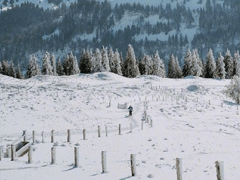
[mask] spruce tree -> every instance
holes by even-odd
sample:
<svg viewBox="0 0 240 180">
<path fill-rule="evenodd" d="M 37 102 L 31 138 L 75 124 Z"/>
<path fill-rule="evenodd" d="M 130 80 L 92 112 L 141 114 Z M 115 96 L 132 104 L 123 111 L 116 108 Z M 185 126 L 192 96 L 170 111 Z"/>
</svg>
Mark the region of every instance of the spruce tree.
<svg viewBox="0 0 240 180">
<path fill-rule="evenodd" d="M 216 63 L 216 74 L 217 78 L 221 79 L 225 79 L 226 72 L 225 71 L 225 67 L 223 66 L 225 66 L 224 62 L 224 58 L 221 54 L 220 52 L 218 59 Z"/>
<path fill-rule="evenodd" d="M 116 52 L 114 54 L 112 58 L 112 66 L 113 64 L 112 68 L 112 72 L 119 75 L 122 75 L 121 64 L 120 55 L 117 49 L 116 48 Z"/>
<path fill-rule="evenodd" d="M 176 56 L 175 60 L 175 64 L 174 62 L 175 66 L 176 76 L 175 78 L 182 78 L 182 72 L 181 68 L 179 64 L 178 58 Z"/>
<path fill-rule="evenodd" d="M 0 60 L 0 74 L 2 74 L 2 62 Z"/>
<path fill-rule="evenodd" d="M 13 61 L 10 62 L 9 72 L 9 76 L 12 76 L 10 77 L 16 78 L 16 71 L 15 70 Z"/>
<path fill-rule="evenodd" d="M 20 65 L 18 63 L 16 73 L 16 78 L 21 79 L 23 79 L 23 76 L 20 69 Z"/>
<path fill-rule="evenodd" d="M 240 58 L 239 51 L 236 51 L 234 54 L 235 69 L 235 75 L 239 77 L 240 77 Z"/>
<path fill-rule="evenodd" d="M 212 50 L 213 49 L 209 49 L 207 56 L 206 69 L 206 78 L 214 78 L 218 77 L 216 75 L 216 65 Z"/>
<path fill-rule="evenodd" d="M 199 61 L 195 52 L 196 51 L 193 51 L 192 56 L 192 66 L 190 72 L 191 70 L 191 75 L 196 76 L 200 77 L 198 76 L 202 75 L 202 69 L 201 69 L 198 61 Z"/>
<path fill-rule="evenodd" d="M 161 59 L 160 58 L 157 50 L 155 54 L 153 57 L 153 72 L 152 74 L 160 77 L 165 78 L 166 76 L 165 66 L 163 60 Z"/>
<path fill-rule="evenodd" d="M 74 56 L 72 52 L 71 52 L 69 56 L 70 59 L 69 59 L 71 66 L 70 70 L 71 68 L 70 73 L 72 75 L 79 74 L 80 72 L 78 65 L 76 56 Z"/>
<path fill-rule="evenodd" d="M 28 68 L 26 74 L 27 78 L 30 78 L 41 74 L 40 69 L 37 62 L 38 59 L 35 57 L 35 54 L 32 54 L 31 56 L 30 54 Z"/>
<path fill-rule="evenodd" d="M 50 59 L 52 70 L 52 75 L 56 76 L 57 75 L 56 66 L 56 59 L 54 54 L 52 52 L 50 55 Z"/>
<path fill-rule="evenodd" d="M 9 73 L 9 66 L 8 61 L 2 61 L 2 73 L 3 75 L 7 75 L 8 77 Z"/>
<path fill-rule="evenodd" d="M 136 59 L 133 47 L 129 43 L 128 48 L 124 64 L 124 76 L 130 78 L 134 78 L 140 75 L 139 69 L 138 68 Z"/>
<path fill-rule="evenodd" d="M 110 48 L 108 54 L 109 61 L 110 71 L 111 72 L 113 72 L 115 68 L 115 65 L 113 61 L 113 58 L 115 54 L 111 47 Z"/>
<path fill-rule="evenodd" d="M 47 52 L 46 52 L 42 61 L 42 75 L 53 75 L 52 66 L 51 65 L 50 58 L 50 54 Z"/>
<path fill-rule="evenodd" d="M 81 72 L 82 73 L 92 73 L 92 65 L 93 67 L 92 62 L 92 58 L 91 54 L 89 50 L 85 51 L 85 49 L 82 53 L 82 54 L 79 65 Z"/>
<path fill-rule="evenodd" d="M 107 50 L 103 45 L 102 47 L 101 53 L 102 57 L 102 61 L 103 71 L 108 72 L 110 71 L 109 60 Z"/>
<path fill-rule="evenodd" d="M 168 78 L 176 78 L 177 77 L 176 73 L 177 75 L 176 71 L 175 66 L 176 68 L 176 64 L 174 63 L 176 63 L 174 55 L 172 54 L 170 57 L 168 65 Z"/>
<path fill-rule="evenodd" d="M 64 69 L 60 60 L 59 58 L 57 61 L 56 71 L 58 76 L 60 76 L 65 75 L 64 70 Z"/>
<path fill-rule="evenodd" d="M 93 67 L 92 72 L 103 72 L 104 70 L 103 66 L 102 65 L 102 56 L 100 50 L 97 48 L 95 51 L 93 58 Z"/>
<path fill-rule="evenodd" d="M 192 75 L 191 71 L 192 63 L 192 54 L 190 50 L 188 49 L 185 56 L 184 61 L 183 71 L 181 72 L 183 72 L 183 76 L 185 77 L 189 75 Z"/>
<path fill-rule="evenodd" d="M 227 49 L 226 55 L 225 55 L 224 59 L 225 67 L 226 75 L 226 79 L 231 79 L 233 77 L 234 69 L 234 64 L 233 59 L 229 50 Z"/>
</svg>

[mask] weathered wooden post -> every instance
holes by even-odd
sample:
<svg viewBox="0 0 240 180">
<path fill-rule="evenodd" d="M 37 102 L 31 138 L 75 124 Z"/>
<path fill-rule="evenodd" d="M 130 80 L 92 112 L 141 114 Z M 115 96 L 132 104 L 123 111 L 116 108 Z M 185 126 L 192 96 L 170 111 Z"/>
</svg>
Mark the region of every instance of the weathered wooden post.
<svg viewBox="0 0 240 180">
<path fill-rule="evenodd" d="M 130 123 L 130 133 L 132 133 L 132 123 Z"/>
<path fill-rule="evenodd" d="M 55 140 L 54 135 L 54 130 L 52 130 L 51 133 L 51 143 L 54 143 Z"/>
<path fill-rule="evenodd" d="M 98 137 L 100 137 L 101 136 L 100 127 L 99 125 L 98 127 Z"/>
<path fill-rule="evenodd" d="M 15 145 L 12 144 L 11 147 L 11 161 L 15 161 L 16 153 L 16 149 Z"/>
<path fill-rule="evenodd" d="M 136 161 L 136 155 L 135 154 L 131 154 L 130 156 L 131 166 L 131 170 L 132 176 L 136 176 L 136 164 L 135 159 Z"/>
<path fill-rule="evenodd" d="M 223 162 L 216 161 L 215 164 L 217 176 L 217 180 L 224 180 L 224 171 Z"/>
<path fill-rule="evenodd" d="M 4 148 L 0 147 L 0 162 L 2 159 L 3 149 Z"/>
<path fill-rule="evenodd" d="M 105 128 L 106 138 L 108 136 L 108 132 L 107 127 L 106 125 Z"/>
<path fill-rule="evenodd" d="M 121 135 L 121 124 L 119 124 L 119 135 Z"/>
<path fill-rule="evenodd" d="M 45 143 L 44 136 L 44 131 L 42 131 L 42 143 Z"/>
<path fill-rule="evenodd" d="M 67 142 L 71 142 L 71 130 L 69 128 L 67 131 Z"/>
<path fill-rule="evenodd" d="M 150 122 L 150 126 L 153 127 L 153 120 L 151 118 Z"/>
<path fill-rule="evenodd" d="M 83 129 L 83 140 L 86 140 L 86 129 Z"/>
<path fill-rule="evenodd" d="M 33 151 L 32 146 L 30 146 L 28 152 L 28 164 L 31 164 L 32 162 L 32 155 Z"/>
<path fill-rule="evenodd" d="M 7 157 L 10 158 L 11 158 L 11 146 L 7 148 Z"/>
<path fill-rule="evenodd" d="M 180 158 L 176 158 L 176 164 L 177 176 L 177 180 L 182 180 L 182 159 Z"/>
<path fill-rule="evenodd" d="M 143 130 L 143 122 L 142 120 L 141 126 L 141 130 Z"/>
<path fill-rule="evenodd" d="M 34 145 L 35 143 L 35 131 L 33 129 L 32 134 L 32 139 Z"/>
<path fill-rule="evenodd" d="M 23 141 L 26 142 L 27 140 L 27 131 L 25 129 L 23 132 Z"/>
<path fill-rule="evenodd" d="M 75 159 L 74 157 L 75 163 L 75 167 L 80 167 L 79 162 L 79 147 L 74 147 L 74 153 Z"/>
<path fill-rule="evenodd" d="M 106 161 L 106 151 L 102 151 L 101 156 L 102 169 L 102 173 L 106 173 L 107 172 Z"/>
<path fill-rule="evenodd" d="M 56 162 L 56 149 L 57 148 L 53 147 L 51 149 L 51 164 L 55 164 Z"/>
</svg>

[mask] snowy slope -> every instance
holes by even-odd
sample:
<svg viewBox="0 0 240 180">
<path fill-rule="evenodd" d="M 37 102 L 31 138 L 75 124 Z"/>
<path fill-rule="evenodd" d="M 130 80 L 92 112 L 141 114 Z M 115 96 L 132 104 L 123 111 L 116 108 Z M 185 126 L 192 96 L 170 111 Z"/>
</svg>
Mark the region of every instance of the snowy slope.
<svg viewBox="0 0 240 180">
<path fill-rule="evenodd" d="M 236 104 L 231 100 L 225 97 L 222 92 L 230 80 L 216 80 L 191 77 L 176 80 L 151 76 L 142 76 L 134 79 L 130 79 L 110 73 L 96 73 L 92 74 L 56 77 L 48 76 L 40 76 L 25 80 L 17 80 L 0 74 L 0 123 L 1 127 L 0 136 L 0 144 L 4 149 L 22 134 L 22 130 L 27 130 L 29 139 L 31 142 L 31 133 L 35 129 L 37 142 L 33 147 L 33 164 L 27 164 L 27 156 L 17 158 L 16 162 L 11 162 L 9 158 L 3 158 L 0 162 L 0 179 L 97 179 L 147 179 L 152 176 L 152 179 L 176 180 L 175 158 L 183 158 L 183 179 L 190 180 L 194 179 L 209 180 L 216 179 L 215 160 L 224 161 L 225 178 L 229 180 L 239 179 L 240 175 L 238 159 L 240 146 L 239 142 L 240 138 L 239 111 Z M 55 130 L 56 138 L 57 164 L 51 166 L 51 151 L 50 134 L 51 130 Z M 130 154 L 136 154 L 137 176 L 132 178 L 130 168 Z M 107 174 L 101 174 L 101 151 L 107 151 Z M 74 168 L 74 146 L 80 147 L 80 168 Z M 129 117 L 126 109 L 117 109 L 117 103 L 132 105 L 134 109 L 133 116 Z M 148 104 L 147 113 L 148 119 L 153 121 L 153 128 L 143 120 L 143 130 L 141 130 L 141 123 L 144 118 L 144 101 Z M 73 134 L 71 142 L 67 143 L 67 129 L 71 129 Z M 87 141 L 82 139 L 82 129 L 87 130 Z M 41 131 L 45 131 L 45 143 L 41 143 Z M 101 137 L 97 138 L 97 126 L 101 126 Z M 123 131 L 118 136 L 118 127 L 120 123 Z M 105 125 L 108 129 L 108 137 L 105 137 Z M 130 134 L 130 122 L 134 128 Z"/>
</svg>

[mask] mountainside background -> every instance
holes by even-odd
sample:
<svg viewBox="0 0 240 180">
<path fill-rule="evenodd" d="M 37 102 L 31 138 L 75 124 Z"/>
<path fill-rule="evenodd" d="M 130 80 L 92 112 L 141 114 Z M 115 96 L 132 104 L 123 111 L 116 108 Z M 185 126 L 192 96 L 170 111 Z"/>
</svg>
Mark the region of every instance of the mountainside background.
<svg viewBox="0 0 240 180">
<path fill-rule="evenodd" d="M 205 59 L 208 49 L 212 47 L 215 56 L 221 51 L 224 55 L 228 47 L 232 53 L 240 48 L 239 34 L 240 2 L 236 0 L 178 0 L 144 1 L 139 0 L 131 1 L 99 1 L 81 0 L 77 1 L 51 0 L 30 1 L 12 0 L 0 0 L 0 60 L 13 60 L 14 64 L 18 63 L 26 70 L 27 65 L 30 54 L 35 53 L 40 61 L 43 57 L 44 53 L 47 51 L 54 53 L 57 58 L 61 59 L 65 58 L 66 54 L 72 51 L 79 60 L 82 50 L 87 48 L 92 49 L 99 48 L 102 46 L 116 48 L 125 56 L 128 44 L 132 44 L 138 59 L 145 53 L 150 54 L 154 54 L 157 49 L 161 58 L 167 63 L 171 54 L 173 54 L 179 58 L 181 67 L 183 64 L 183 59 L 188 48 L 192 49 L 197 48 L 201 58 Z"/>
</svg>

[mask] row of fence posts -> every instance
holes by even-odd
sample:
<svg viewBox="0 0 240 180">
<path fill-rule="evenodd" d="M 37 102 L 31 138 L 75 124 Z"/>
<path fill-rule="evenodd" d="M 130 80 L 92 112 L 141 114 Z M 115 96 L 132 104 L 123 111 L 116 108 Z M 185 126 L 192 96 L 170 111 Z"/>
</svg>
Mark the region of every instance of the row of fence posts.
<svg viewBox="0 0 240 180">
<path fill-rule="evenodd" d="M 216 161 L 215 163 L 217 180 L 224 180 L 224 172 L 223 162 Z M 131 176 L 135 176 L 137 175 L 136 166 L 136 156 L 135 154 L 131 154 L 130 157 Z M 180 158 L 176 158 L 176 166 L 177 180 L 182 180 L 182 159 Z M 102 173 L 106 173 L 107 171 L 107 165 L 106 161 L 107 151 L 102 151 L 101 153 L 101 157 Z M 79 166 L 80 168 L 79 148 L 80 147 L 74 147 L 74 166 L 78 168 Z M 52 147 L 51 150 L 51 165 L 56 164 L 56 147 Z M 29 147 L 28 156 L 28 162 L 30 165 L 33 161 L 32 155 L 33 151 L 32 146 Z M 0 149 L 0 154 L 2 151 L 2 149 Z M 13 148 L 14 150 L 14 145 Z M 0 157 L 1 159 L 1 155 Z"/>
</svg>

